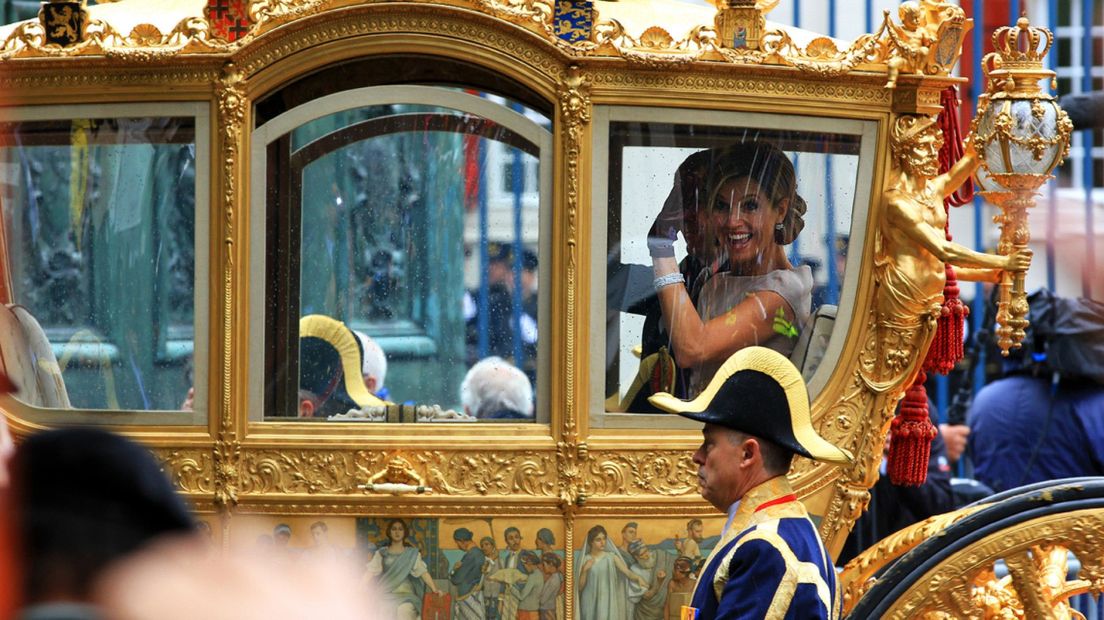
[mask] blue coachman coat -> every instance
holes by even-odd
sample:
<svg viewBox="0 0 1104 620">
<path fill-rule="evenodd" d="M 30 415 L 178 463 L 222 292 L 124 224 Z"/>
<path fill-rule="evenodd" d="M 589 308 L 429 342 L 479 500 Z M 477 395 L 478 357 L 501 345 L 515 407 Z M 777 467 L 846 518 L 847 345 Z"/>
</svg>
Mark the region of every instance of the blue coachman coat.
<svg viewBox="0 0 1104 620">
<path fill-rule="evenodd" d="M 841 612 L 834 567 L 802 503 L 797 501 L 786 478 L 781 475 L 755 487 L 743 497 L 728 529 L 711 554 L 699 577 L 692 604 L 698 611 L 697 620 L 772 619 L 837 619 Z"/>
</svg>

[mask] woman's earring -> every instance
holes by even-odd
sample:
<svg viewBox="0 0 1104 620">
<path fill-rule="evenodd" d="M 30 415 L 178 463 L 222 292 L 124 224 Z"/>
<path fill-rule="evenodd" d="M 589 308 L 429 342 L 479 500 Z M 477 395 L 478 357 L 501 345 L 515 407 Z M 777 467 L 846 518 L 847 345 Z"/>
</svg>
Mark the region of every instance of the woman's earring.
<svg viewBox="0 0 1104 620">
<path fill-rule="evenodd" d="M 776 242 L 781 245 L 785 245 L 785 231 L 784 226 L 782 222 L 777 222 L 774 228 L 774 237 Z"/>
</svg>

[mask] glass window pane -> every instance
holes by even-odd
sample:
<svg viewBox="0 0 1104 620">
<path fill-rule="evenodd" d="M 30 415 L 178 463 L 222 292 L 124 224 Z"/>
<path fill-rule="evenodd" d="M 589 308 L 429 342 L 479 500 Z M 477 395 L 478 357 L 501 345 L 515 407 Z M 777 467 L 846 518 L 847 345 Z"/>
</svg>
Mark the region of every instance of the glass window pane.
<svg viewBox="0 0 1104 620">
<path fill-rule="evenodd" d="M 271 142 L 266 150 L 269 173 L 268 237 L 280 250 L 269 257 L 289 259 L 269 271 L 266 364 L 271 370 L 265 397 L 267 415 L 320 419 L 395 421 L 534 419 L 537 367 L 539 232 L 541 157 L 550 155 L 544 141 L 510 128 L 520 123 L 546 135 L 549 122 L 542 115 L 497 97 L 439 88 L 442 98 L 494 104 L 480 113 L 453 106 L 405 103 L 359 107 L 315 118 Z M 298 324 L 280 318 L 295 307 Z M 413 405 L 387 411 L 386 403 Z"/>
<path fill-rule="evenodd" d="M 81 409 L 180 410 L 193 384 L 196 179 L 195 119 L 187 117 L 131 117 L 17 122 L 0 124 L 0 200 L 3 204 L 3 227 L 11 302 L 24 308 L 15 312 L 32 353 L 33 367 L 16 369 L 20 399 L 36 406 Z"/>
<path fill-rule="evenodd" d="M 609 125 L 607 310 L 605 396 L 607 412 L 657 413 L 646 398 L 655 391 L 669 391 L 687 399 L 699 393 L 725 359 L 744 346 L 763 345 L 791 357 L 809 380 L 823 355 L 840 301 L 859 177 L 861 133 L 641 122 L 614 122 Z"/>
</svg>

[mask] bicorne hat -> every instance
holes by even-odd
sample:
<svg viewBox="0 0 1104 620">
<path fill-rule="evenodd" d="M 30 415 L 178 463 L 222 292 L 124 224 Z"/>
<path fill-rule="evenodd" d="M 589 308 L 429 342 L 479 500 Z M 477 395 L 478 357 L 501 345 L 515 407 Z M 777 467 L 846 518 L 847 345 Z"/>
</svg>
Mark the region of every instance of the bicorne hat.
<svg viewBox="0 0 1104 620">
<path fill-rule="evenodd" d="M 300 349 L 300 387 L 310 391 L 324 400 L 333 399 L 350 408 L 362 408 L 366 406 L 380 406 L 386 403 L 369 392 L 363 382 L 362 369 L 362 347 L 352 331 L 342 322 L 324 315 L 308 315 L 301 318 L 299 323 Z"/>
<path fill-rule="evenodd" d="M 838 464 L 850 464 L 853 455 L 821 437 L 812 426 L 807 392 L 800 372 L 786 357 L 771 349 L 754 346 L 739 350 L 720 367 L 706 388 L 693 400 L 685 401 L 666 393 L 655 394 L 648 399 L 656 407 L 697 421 L 719 425 L 775 443 L 795 453 L 815 460 Z"/>
</svg>

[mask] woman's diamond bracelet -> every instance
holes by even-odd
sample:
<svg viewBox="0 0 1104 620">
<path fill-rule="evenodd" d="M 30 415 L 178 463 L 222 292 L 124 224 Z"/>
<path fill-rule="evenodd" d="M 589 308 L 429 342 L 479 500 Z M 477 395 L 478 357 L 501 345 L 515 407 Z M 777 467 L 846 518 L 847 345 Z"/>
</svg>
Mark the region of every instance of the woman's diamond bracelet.
<svg viewBox="0 0 1104 620">
<path fill-rule="evenodd" d="M 682 273 L 678 272 L 674 272 L 662 276 L 656 277 L 653 282 L 654 289 L 658 291 L 662 288 L 675 284 L 684 283 L 685 279 Z"/>
</svg>

